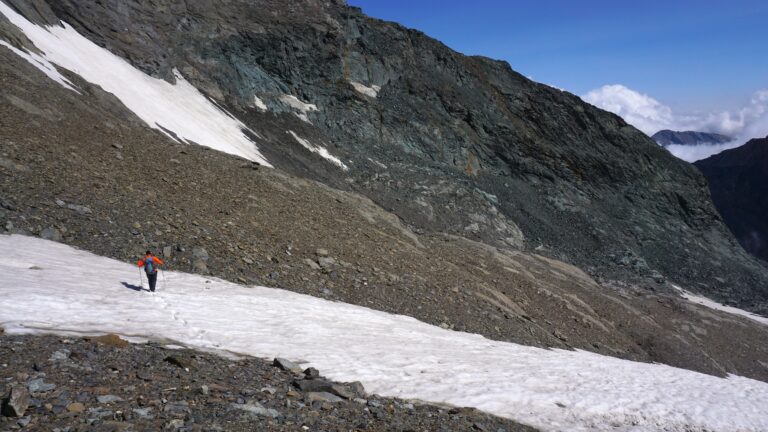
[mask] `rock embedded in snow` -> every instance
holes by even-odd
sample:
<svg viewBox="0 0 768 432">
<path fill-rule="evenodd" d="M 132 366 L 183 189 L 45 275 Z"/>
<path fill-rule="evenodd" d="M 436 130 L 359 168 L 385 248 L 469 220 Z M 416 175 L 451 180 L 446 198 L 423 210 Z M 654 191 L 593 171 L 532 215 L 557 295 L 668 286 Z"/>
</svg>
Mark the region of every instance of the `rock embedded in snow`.
<svg viewBox="0 0 768 432">
<path fill-rule="evenodd" d="M 12 387 L 8 396 L 2 403 L 2 415 L 9 417 L 22 417 L 30 404 L 31 397 L 27 389 L 19 386 Z"/>
</svg>

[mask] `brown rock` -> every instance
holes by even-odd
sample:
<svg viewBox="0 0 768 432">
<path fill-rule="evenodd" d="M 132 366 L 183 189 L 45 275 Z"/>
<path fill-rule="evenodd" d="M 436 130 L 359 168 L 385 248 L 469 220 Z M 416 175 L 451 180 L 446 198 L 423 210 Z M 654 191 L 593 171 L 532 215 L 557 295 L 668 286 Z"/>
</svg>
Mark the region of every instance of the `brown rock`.
<svg viewBox="0 0 768 432">
<path fill-rule="evenodd" d="M 68 405 L 67 408 L 68 411 L 74 413 L 80 413 L 84 411 L 85 407 L 82 403 L 76 402 Z"/>
<path fill-rule="evenodd" d="M 118 335 L 112 334 L 105 335 L 93 338 L 92 340 L 102 345 L 110 346 L 118 348 L 124 348 L 128 346 L 129 342 L 121 338 Z"/>
</svg>

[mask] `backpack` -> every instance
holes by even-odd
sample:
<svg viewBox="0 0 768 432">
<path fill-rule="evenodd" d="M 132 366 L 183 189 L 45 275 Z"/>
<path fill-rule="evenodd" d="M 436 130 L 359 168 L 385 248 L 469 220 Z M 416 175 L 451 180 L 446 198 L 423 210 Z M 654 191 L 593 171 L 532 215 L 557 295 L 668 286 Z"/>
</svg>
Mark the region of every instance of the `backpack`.
<svg viewBox="0 0 768 432">
<path fill-rule="evenodd" d="M 150 256 L 149 258 L 145 259 L 144 264 L 144 268 L 146 273 L 149 274 L 153 274 L 157 271 L 156 270 L 154 263 L 153 257 Z"/>
</svg>

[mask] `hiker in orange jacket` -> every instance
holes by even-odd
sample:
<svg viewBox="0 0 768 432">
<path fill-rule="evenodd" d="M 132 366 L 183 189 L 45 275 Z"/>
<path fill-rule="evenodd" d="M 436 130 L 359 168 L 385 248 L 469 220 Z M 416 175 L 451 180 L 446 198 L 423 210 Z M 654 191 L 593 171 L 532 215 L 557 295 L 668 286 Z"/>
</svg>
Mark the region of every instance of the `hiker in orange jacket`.
<svg viewBox="0 0 768 432">
<path fill-rule="evenodd" d="M 144 259 L 138 261 L 137 265 L 144 268 L 149 283 L 149 287 L 151 292 L 155 292 L 155 288 L 157 279 L 157 274 L 158 266 L 165 264 L 162 260 L 152 254 L 150 250 L 146 250 L 146 255 Z"/>
</svg>

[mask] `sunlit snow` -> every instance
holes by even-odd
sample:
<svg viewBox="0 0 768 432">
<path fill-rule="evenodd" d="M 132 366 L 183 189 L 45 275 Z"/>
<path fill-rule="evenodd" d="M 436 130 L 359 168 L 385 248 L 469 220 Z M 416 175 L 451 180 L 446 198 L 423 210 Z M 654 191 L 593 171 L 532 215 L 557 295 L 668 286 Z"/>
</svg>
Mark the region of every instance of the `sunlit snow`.
<svg viewBox="0 0 768 432">
<path fill-rule="evenodd" d="M 0 324 L 10 333 L 38 333 L 43 332 L 89 334 L 106 332 L 171 341 L 199 349 L 218 350 L 269 358 L 277 356 L 304 360 L 332 379 L 345 381 L 360 380 L 371 393 L 476 408 L 548 430 L 589 431 L 768 431 L 768 384 L 734 375 L 725 379 L 662 365 L 632 362 L 580 351 L 548 350 L 489 340 L 477 335 L 446 330 L 410 318 L 271 288 L 247 287 L 198 275 L 170 272 L 161 275 L 157 294 L 135 291 L 140 273 L 137 267 L 34 237 L 0 235 Z"/>
<path fill-rule="evenodd" d="M 80 75 L 85 80 L 99 86 L 116 97 L 150 127 L 159 130 L 173 139 L 179 138 L 186 142 L 192 142 L 254 161 L 266 166 L 271 166 L 261 154 L 255 144 L 243 131 L 249 129 L 241 122 L 214 104 L 182 77 L 178 71 L 174 71 L 176 83 L 171 84 L 161 79 L 150 77 L 132 66 L 123 59 L 94 44 L 64 22 L 62 26 L 40 27 L 30 22 L 0 1 L 0 12 L 24 32 L 27 37 L 43 54 L 45 60 Z M 19 54 L 38 68 L 45 65 L 30 55 L 26 55 Z M 73 87 L 42 69 L 47 75 L 68 88 Z M 166 131 L 173 131 L 175 137 Z"/>
<path fill-rule="evenodd" d="M 294 132 L 289 130 L 288 133 L 299 143 L 308 150 L 319 155 L 325 159 L 338 166 L 345 171 L 349 168 L 338 158 L 334 156 L 325 148 L 321 146 L 312 144 L 307 140 L 299 136 Z"/>
</svg>

